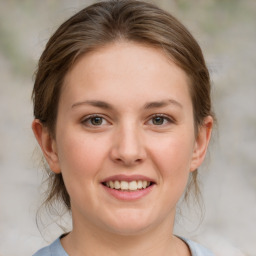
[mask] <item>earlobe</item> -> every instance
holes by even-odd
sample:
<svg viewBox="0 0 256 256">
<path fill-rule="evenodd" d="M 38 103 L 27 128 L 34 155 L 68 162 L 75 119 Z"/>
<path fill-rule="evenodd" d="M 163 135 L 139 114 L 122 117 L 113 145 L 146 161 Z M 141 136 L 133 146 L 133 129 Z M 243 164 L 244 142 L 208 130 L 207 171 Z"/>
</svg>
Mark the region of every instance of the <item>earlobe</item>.
<svg viewBox="0 0 256 256">
<path fill-rule="evenodd" d="M 207 116 L 204 121 L 203 125 L 200 126 L 198 132 L 195 144 L 190 170 L 191 172 L 197 169 L 202 163 L 205 157 L 210 139 L 213 125 L 213 119 L 211 116 Z"/>
<path fill-rule="evenodd" d="M 42 151 L 49 166 L 52 171 L 56 173 L 60 173 L 60 169 L 58 156 L 57 151 L 56 142 L 52 137 L 47 127 L 43 126 L 43 124 L 37 119 L 35 119 L 32 124 L 32 129 L 39 145 L 40 145 Z"/>
</svg>

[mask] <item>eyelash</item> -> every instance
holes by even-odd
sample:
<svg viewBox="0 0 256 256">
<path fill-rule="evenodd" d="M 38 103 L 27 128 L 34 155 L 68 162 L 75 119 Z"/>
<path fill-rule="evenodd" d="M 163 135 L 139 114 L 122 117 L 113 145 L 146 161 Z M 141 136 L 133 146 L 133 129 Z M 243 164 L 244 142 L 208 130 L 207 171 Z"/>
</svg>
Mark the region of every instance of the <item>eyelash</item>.
<svg viewBox="0 0 256 256">
<path fill-rule="evenodd" d="M 106 119 L 106 118 L 98 114 L 95 114 L 87 116 L 82 120 L 82 124 L 87 126 L 90 127 L 101 127 L 107 123 L 109 123 Z M 152 122 L 150 125 L 155 126 L 166 126 L 164 125 L 175 123 L 175 120 L 172 118 L 164 114 L 155 114 L 151 116 L 146 123 Z M 158 118 L 160 117 L 163 121 L 163 123 L 157 124 L 155 124 L 153 123 L 154 118 Z M 101 123 L 97 125 L 98 124 L 93 124 L 92 121 L 95 118 L 99 118 L 101 119 Z M 103 125 L 102 122 L 105 122 Z"/>
<path fill-rule="evenodd" d="M 105 121 L 107 123 L 109 122 L 102 116 L 98 114 L 94 114 L 92 115 L 87 116 L 82 120 L 82 124 L 83 124 L 89 127 L 98 127 L 96 126 L 101 127 L 102 125 L 106 125 L 104 124 L 102 124 L 102 123 L 98 125 L 94 124 L 92 124 L 92 120 L 96 118 L 100 118 L 103 123 Z"/>
<path fill-rule="evenodd" d="M 150 117 L 150 119 L 146 122 L 150 122 L 151 121 L 152 123 L 154 118 L 158 118 L 158 117 L 162 118 L 164 123 L 162 124 L 153 124 L 153 123 L 150 125 L 157 126 L 163 126 L 168 124 L 175 123 L 175 120 L 174 119 L 170 117 L 165 115 L 166 114 L 154 114 L 154 115 Z"/>
</svg>

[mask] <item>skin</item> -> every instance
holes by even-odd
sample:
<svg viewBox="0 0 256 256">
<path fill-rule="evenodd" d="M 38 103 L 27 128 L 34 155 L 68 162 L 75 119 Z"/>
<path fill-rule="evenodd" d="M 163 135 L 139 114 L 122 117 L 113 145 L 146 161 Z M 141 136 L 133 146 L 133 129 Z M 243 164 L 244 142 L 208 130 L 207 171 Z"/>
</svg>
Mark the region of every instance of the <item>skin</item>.
<svg viewBox="0 0 256 256">
<path fill-rule="evenodd" d="M 198 168 L 204 159 L 210 137 L 213 122 L 210 116 L 206 117 L 195 138 L 192 102 L 189 92 L 189 81 L 186 73 L 171 61 L 158 49 L 130 42 L 117 42 L 101 48 L 80 58 L 66 76 L 59 103 L 55 138 L 51 137 L 47 128 L 42 126 L 39 120 L 34 120 L 32 128 L 52 171 L 56 173 L 62 173 L 65 184 L 71 198 L 71 205 L 73 220 L 73 230 L 61 240 L 63 246 L 70 255 L 130 255 L 134 254 L 149 255 L 190 255 L 188 247 L 179 239 L 172 235 L 176 204 L 184 192 L 190 172 Z M 129 175 L 143 175 L 154 181 L 151 191 L 146 195 L 136 200 L 120 200 L 107 193 L 101 182 L 110 176 L 119 174 Z"/>
</svg>

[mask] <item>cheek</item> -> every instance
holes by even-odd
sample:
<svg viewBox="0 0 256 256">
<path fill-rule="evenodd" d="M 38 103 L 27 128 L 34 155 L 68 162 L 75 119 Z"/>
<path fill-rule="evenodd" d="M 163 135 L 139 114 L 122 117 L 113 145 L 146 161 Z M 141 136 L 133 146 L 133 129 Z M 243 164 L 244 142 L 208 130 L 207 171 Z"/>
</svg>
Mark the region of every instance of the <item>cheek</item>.
<svg viewBox="0 0 256 256">
<path fill-rule="evenodd" d="M 105 151 L 104 146 L 103 148 L 104 143 L 98 143 L 97 140 L 92 139 L 88 136 L 79 135 L 81 136 L 70 136 L 62 137 L 61 142 L 59 146 L 58 154 L 60 163 L 61 171 L 65 177 L 72 176 L 72 179 L 84 177 L 88 177 L 94 175 L 99 171 L 102 158 L 106 157 L 105 156 Z M 84 181 L 89 180 L 87 179 L 83 179 Z M 79 181 L 82 182 L 82 180 Z"/>
<path fill-rule="evenodd" d="M 193 138 L 184 134 L 177 136 L 173 134 L 170 135 L 160 139 L 158 138 L 157 137 L 153 143 L 151 140 L 151 144 L 154 145 L 151 149 L 154 153 L 153 153 L 156 157 L 156 159 L 159 159 L 158 162 L 163 163 L 161 164 L 177 169 L 175 168 L 180 169 L 179 166 L 186 166 L 191 161 L 193 152 L 194 145 L 194 141 Z"/>
<path fill-rule="evenodd" d="M 151 151 L 151 158 L 153 162 L 154 166 L 158 173 L 159 187 L 162 196 L 157 199 L 160 205 L 165 205 L 165 209 L 163 212 L 168 212 L 172 211 L 181 197 L 184 192 L 187 185 L 188 180 L 190 171 L 190 167 L 192 154 L 193 142 L 188 136 L 175 136 L 173 134 L 163 139 L 158 139 L 154 141 L 155 146 Z"/>
<path fill-rule="evenodd" d="M 185 188 L 190 171 L 190 167 L 193 153 L 193 148 L 194 144 L 193 137 L 183 134 L 183 136 L 176 136 L 175 137 L 173 133 L 171 137 L 171 135 L 165 138 L 156 140 L 154 144 L 155 144 L 151 152 L 152 158 L 153 161 L 159 171 L 159 175 L 160 175 L 163 183 L 168 184 L 168 187 L 164 187 L 170 192 L 170 186 L 174 192 L 179 191 L 178 193 L 182 193 L 183 189 Z"/>
<path fill-rule="evenodd" d="M 102 145 L 93 140 L 86 138 L 83 136 L 63 136 L 61 140 L 61 144 L 59 146 L 59 151 L 58 151 L 61 170 L 66 188 L 70 196 L 72 205 L 81 205 L 81 202 L 91 202 L 91 193 L 96 195 L 95 184 L 100 181 L 97 178 L 102 166 L 102 160 L 105 156 L 105 152 Z"/>
</svg>

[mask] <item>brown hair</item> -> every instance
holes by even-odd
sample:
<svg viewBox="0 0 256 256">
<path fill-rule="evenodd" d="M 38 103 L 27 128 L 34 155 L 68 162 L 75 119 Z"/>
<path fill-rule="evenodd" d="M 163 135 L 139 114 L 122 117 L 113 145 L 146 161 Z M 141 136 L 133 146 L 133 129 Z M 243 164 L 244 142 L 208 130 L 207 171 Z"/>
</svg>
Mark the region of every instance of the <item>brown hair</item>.
<svg viewBox="0 0 256 256">
<path fill-rule="evenodd" d="M 194 119 L 196 130 L 202 123 L 205 117 L 209 115 L 214 116 L 211 109 L 210 88 L 210 83 L 209 74 L 200 48 L 197 42 L 185 27 L 176 19 L 168 13 L 151 4 L 140 1 L 132 0 L 111 0 L 97 3 L 90 6 L 80 11 L 61 25 L 49 40 L 39 62 L 32 95 L 34 106 L 34 117 L 40 120 L 43 125 L 48 128 L 51 136 L 55 137 L 55 126 L 61 89 L 65 76 L 77 59 L 81 56 L 102 46 L 118 40 L 125 40 L 149 45 L 160 49 L 179 66 L 185 71 L 190 79 L 190 91 L 193 105 Z M 66 207 L 70 210 L 70 199 L 64 184 L 63 179 L 61 174 L 56 174 L 48 170 L 49 178 L 49 185 L 46 203 L 52 203 L 56 200 L 62 200 Z M 197 182 L 197 169 L 192 175 L 188 187 L 194 186 L 196 193 L 199 193 Z"/>
</svg>

